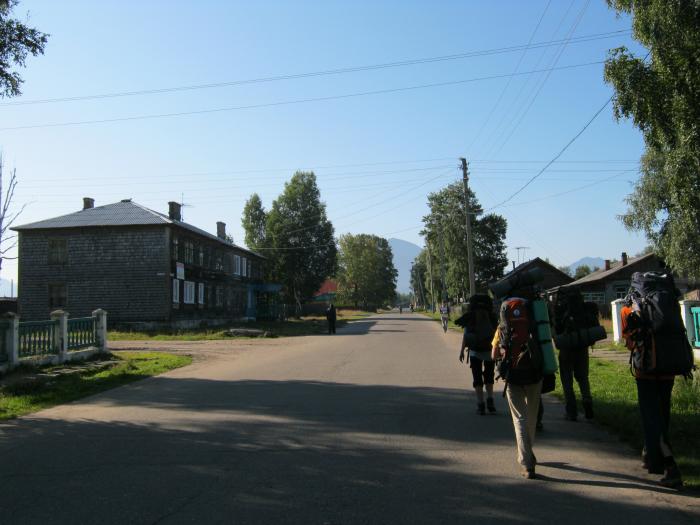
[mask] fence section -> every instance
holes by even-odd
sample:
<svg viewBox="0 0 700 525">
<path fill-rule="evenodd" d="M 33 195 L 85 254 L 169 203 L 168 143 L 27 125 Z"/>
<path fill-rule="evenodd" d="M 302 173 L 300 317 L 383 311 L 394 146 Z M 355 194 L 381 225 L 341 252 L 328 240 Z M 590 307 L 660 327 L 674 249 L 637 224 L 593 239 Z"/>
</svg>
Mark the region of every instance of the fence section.
<svg viewBox="0 0 700 525">
<path fill-rule="evenodd" d="M 56 319 L 49 321 L 39 321 L 23 322 L 19 323 L 19 345 L 18 352 L 19 358 L 32 357 L 37 357 L 51 355 L 57 355 L 59 351 L 59 347 L 56 343 L 59 323 Z"/>
<path fill-rule="evenodd" d="M 694 332 L 694 345 L 696 348 L 700 348 L 700 307 L 692 307 L 691 310 L 693 320 Z"/>
<path fill-rule="evenodd" d="M 84 318 L 67 319 L 67 347 L 68 351 L 74 351 L 94 346 L 98 346 L 97 329 L 97 317 L 86 317 Z"/>
</svg>

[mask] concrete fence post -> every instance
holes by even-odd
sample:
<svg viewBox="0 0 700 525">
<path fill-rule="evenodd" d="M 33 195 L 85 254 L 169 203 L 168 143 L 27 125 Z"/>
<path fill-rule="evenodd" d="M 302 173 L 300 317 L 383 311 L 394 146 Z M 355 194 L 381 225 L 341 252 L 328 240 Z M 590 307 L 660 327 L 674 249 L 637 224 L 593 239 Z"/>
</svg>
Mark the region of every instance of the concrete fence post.
<svg viewBox="0 0 700 525">
<path fill-rule="evenodd" d="M 107 312 L 102 309 L 98 309 L 92 312 L 92 316 L 96 318 L 96 333 L 97 345 L 100 352 L 107 352 Z"/>
<path fill-rule="evenodd" d="M 19 365 L 19 316 L 11 312 L 6 314 L 6 317 L 8 324 L 5 336 L 5 347 L 7 355 L 9 370 Z"/>
<path fill-rule="evenodd" d="M 621 311 L 624 304 L 624 299 L 618 299 L 611 302 L 611 310 L 613 329 L 613 340 L 616 342 L 622 342 L 622 332 Z"/>
<path fill-rule="evenodd" d="M 50 313 L 50 317 L 52 321 L 58 320 L 58 330 L 54 334 L 54 349 L 57 349 L 58 361 L 62 363 L 68 360 L 68 325 L 67 325 L 69 313 L 62 310 L 57 310 Z"/>
</svg>

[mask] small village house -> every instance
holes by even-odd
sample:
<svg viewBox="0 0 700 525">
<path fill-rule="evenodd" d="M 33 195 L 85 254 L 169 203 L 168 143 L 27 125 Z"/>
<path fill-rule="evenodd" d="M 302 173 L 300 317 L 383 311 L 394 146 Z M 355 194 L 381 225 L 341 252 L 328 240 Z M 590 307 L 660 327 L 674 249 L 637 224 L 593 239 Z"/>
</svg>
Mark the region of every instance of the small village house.
<svg viewBox="0 0 700 525">
<path fill-rule="evenodd" d="M 83 317 L 99 307 L 108 312 L 110 324 L 138 326 L 144 328 L 161 326 L 188 327 L 223 324 L 234 319 L 255 318 L 257 298 L 266 292 L 263 276 L 264 257 L 232 243 L 227 237 L 224 222 L 218 222 L 216 236 L 182 221 L 180 204 L 170 201 L 168 214 L 158 213 L 128 199 L 95 208 L 93 199 L 85 197 L 82 210 L 66 215 L 16 227 L 19 237 L 19 315 L 24 320 L 46 319 L 53 310 L 64 309 L 73 317 Z"/>
</svg>

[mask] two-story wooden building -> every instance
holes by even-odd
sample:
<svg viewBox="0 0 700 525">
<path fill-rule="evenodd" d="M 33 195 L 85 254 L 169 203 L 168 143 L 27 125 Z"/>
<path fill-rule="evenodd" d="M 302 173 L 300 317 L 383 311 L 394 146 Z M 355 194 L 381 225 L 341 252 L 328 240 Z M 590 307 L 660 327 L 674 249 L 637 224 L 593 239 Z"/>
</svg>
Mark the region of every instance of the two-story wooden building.
<svg viewBox="0 0 700 525">
<path fill-rule="evenodd" d="M 19 314 L 24 320 L 47 319 L 51 310 L 64 309 L 73 317 L 85 316 L 99 307 L 108 311 L 110 324 L 184 327 L 222 324 L 232 320 L 255 317 L 256 291 L 262 288 L 264 257 L 234 244 L 227 239 L 224 222 L 217 223 L 217 234 L 213 235 L 181 220 L 180 204 L 170 201 L 168 215 L 151 210 L 128 199 L 95 208 L 93 199 L 85 198 L 82 211 L 13 228 L 19 235 Z"/>
</svg>

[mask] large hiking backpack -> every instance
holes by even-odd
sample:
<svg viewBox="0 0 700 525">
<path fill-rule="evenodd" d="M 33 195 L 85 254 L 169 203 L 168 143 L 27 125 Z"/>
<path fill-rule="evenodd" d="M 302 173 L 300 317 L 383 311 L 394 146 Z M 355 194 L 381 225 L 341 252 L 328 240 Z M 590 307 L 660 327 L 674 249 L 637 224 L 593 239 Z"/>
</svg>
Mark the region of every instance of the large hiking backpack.
<svg viewBox="0 0 700 525">
<path fill-rule="evenodd" d="M 543 360 L 542 351 L 534 334 L 535 325 L 530 301 L 523 298 L 513 297 L 502 302 L 499 317 L 499 344 L 504 351 L 505 355 L 499 367 L 499 375 L 509 383 L 516 385 L 524 385 L 536 383 L 542 379 Z"/>
<path fill-rule="evenodd" d="M 585 302 L 579 289 L 575 287 L 560 287 L 551 294 L 552 323 L 554 330 L 554 342 L 559 350 L 573 350 L 586 349 L 597 341 L 606 338 L 606 333 L 604 328 L 600 326 L 598 318 L 598 309 L 596 304 Z"/>
<path fill-rule="evenodd" d="M 625 339 L 627 347 L 631 350 L 630 363 L 633 372 L 658 375 L 689 375 L 694 368 L 693 352 L 688 341 L 678 302 L 679 293 L 675 285 L 672 275 L 656 272 L 636 273 L 632 275 L 631 288 L 622 311 L 622 334 Z"/>
<path fill-rule="evenodd" d="M 469 298 L 464 314 L 454 323 L 464 328 L 464 341 L 466 346 L 471 350 L 483 352 L 488 352 L 491 348 L 491 342 L 497 325 L 497 321 L 493 309 L 493 304 L 492 300 L 488 295 L 482 294 L 475 294 Z"/>
</svg>

